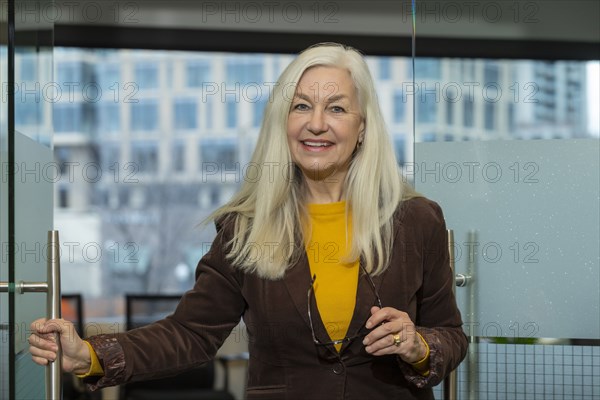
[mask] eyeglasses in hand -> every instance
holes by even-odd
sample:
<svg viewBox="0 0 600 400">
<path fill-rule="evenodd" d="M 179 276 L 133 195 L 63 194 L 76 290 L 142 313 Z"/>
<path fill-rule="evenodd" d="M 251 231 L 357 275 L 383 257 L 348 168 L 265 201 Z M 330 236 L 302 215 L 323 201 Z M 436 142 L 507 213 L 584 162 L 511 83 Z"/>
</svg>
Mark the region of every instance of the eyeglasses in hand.
<svg viewBox="0 0 600 400">
<path fill-rule="evenodd" d="M 308 311 L 309 323 L 311 330 L 313 341 L 316 345 L 322 346 L 331 345 L 337 345 L 345 343 L 357 338 L 362 335 L 356 334 L 351 336 L 347 336 L 342 339 L 328 341 L 324 342 L 318 339 L 315 334 L 311 310 L 311 297 L 314 297 L 314 283 L 316 280 L 316 274 L 314 274 L 311 280 L 307 295 L 308 299 L 307 303 L 308 305 Z M 364 268 L 361 264 L 360 268 L 363 274 L 367 278 L 368 282 L 374 293 L 378 307 L 383 309 L 381 300 L 374 283 L 368 272 Z"/>
</svg>

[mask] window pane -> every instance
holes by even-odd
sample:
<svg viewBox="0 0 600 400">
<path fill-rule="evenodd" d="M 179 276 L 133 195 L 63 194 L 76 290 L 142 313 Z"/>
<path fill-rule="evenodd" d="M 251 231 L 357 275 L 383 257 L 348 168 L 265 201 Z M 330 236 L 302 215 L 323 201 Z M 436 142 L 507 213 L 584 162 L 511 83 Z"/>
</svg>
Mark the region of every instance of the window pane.
<svg viewBox="0 0 600 400">
<path fill-rule="evenodd" d="M 183 141 L 174 141 L 172 145 L 171 164 L 173 172 L 183 172 L 185 169 L 185 145 Z"/>
<path fill-rule="evenodd" d="M 263 62 L 261 56 L 237 56 L 235 57 L 229 57 L 226 62 L 226 71 L 227 81 L 229 85 L 239 84 L 241 86 L 251 83 L 256 83 L 260 84 L 264 82 L 263 75 Z"/>
<path fill-rule="evenodd" d="M 158 145 L 156 142 L 144 141 L 136 141 L 131 143 L 131 161 L 134 165 L 136 170 L 142 173 L 156 173 L 158 170 Z"/>
<path fill-rule="evenodd" d="M 393 101 L 394 102 L 393 107 L 394 112 L 393 119 L 395 123 L 400 123 L 405 122 L 406 108 L 408 104 L 408 99 L 411 97 L 405 97 L 402 91 L 395 93 Z"/>
<path fill-rule="evenodd" d="M 53 113 L 54 121 L 54 128 L 56 133 L 75 132 L 82 132 L 82 118 L 86 116 L 83 114 L 81 104 L 77 103 L 61 103 L 59 104 L 55 104 Z"/>
<path fill-rule="evenodd" d="M 485 120 L 484 125 L 486 130 L 491 131 L 493 131 L 495 127 L 494 122 L 494 111 L 495 113 L 494 103 L 487 102 L 486 101 L 484 110 L 485 110 L 484 116 Z"/>
<path fill-rule="evenodd" d="M 260 126 L 262 122 L 264 111 L 268 101 L 268 95 L 265 95 L 261 96 L 260 100 L 253 103 L 253 126 L 256 127 L 260 127 Z"/>
<path fill-rule="evenodd" d="M 453 124 L 454 120 L 454 114 L 453 116 L 454 110 L 454 106 L 453 108 L 454 103 L 450 101 L 447 101 L 446 104 L 446 123 L 450 126 Z"/>
<path fill-rule="evenodd" d="M 158 105 L 158 101 L 153 99 L 145 99 L 137 103 L 131 104 L 131 129 L 134 131 L 152 131 L 158 129 L 158 116 L 159 110 Z"/>
<path fill-rule="evenodd" d="M 101 165 L 102 169 L 106 174 L 110 174 L 110 171 L 121 170 L 120 161 L 120 142 L 105 142 L 102 147 L 100 156 L 101 160 Z"/>
<path fill-rule="evenodd" d="M 237 108 L 238 104 L 236 101 L 230 100 L 226 102 L 226 127 L 229 128 L 235 128 L 237 125 L 237 119 L 238 115 Z"/>
<path fill-rule="evenodd" d="M 210 62 L 207 60 L 188 60 L 186 66 L 186 82 L 188 87 L 202 87 L 203 83 L 210 82 L 211 80 L 211 73 Z"/>
<path fill-rule="evenodd" d="M 463 118 L 463 125 L 466 127 L 473 127 L 474 125 L 474 101 L 473 97 L 469 96 L 465 96 L 463 104 L 463 111 L 464 109 Z"/>
<path fill-rule="evenodd" d="M 136 83 L 140 90 L 152 89 L 156 89 L 159 85 L 158 66 L 156 63 L 149 61 L 140 62 L 135 65 L 135 77 Z"/>
<path fill-rule="evenodd" d="M 199 143 L 201 160 L 203 164 L 212 164 L 220 169 L 235 170 L 237 166 L 238 158 L 237 150 L 238 146 L 235 138 L 229 139 L 202 139 Z M 207 169 L 206 165 L 202 166 L 203 170 Z"/>
<path fill-rule="evenodd" d="M 416 104 L 417 118 L 417 122 L 422 123 L 431 123 L 436 122 L 437 116 L 436 114 L 437 110 L 437 104 L 435 97 L 432 96 L 427 98 L 425 102 L 417 102 Z"/>
<path fill-rule="evenodd" d="M 382 80 L 389 80 L 391 77 L 391 65 L 392 59 L 389 57 L 380 57 L 379 64 L 379 79 Z"/>
<path fill-rule="evenodd" d="M 176 99 L 174 105 L 174 123 L 175 129 L 180 130 L 189 130 L 197 128 L 197 102 L 192 99 Z"/>
<path fill-rule="evenodd" d="M 63 62 L 59 63 L 56 72 L 57 81 L 61 87 L 66 88 L 65 83 L 75 83 L 80 85 L 82 81 L 83 61 L 79 62 Z"/>
<path fill-rule="evenodd" d="M 439 80 L 441 77 L 441 64 L 439 59 L 429 58 L 418 58 L 415 60 L 416 80 Z"/>
<path fill-rule="evenodd" d="M 399 165 L 403 165 L 406 161 L 407 157 L 406 156 L 406 139 L 405 135 L 395 135 L 394 138 L 394 148 L 397 160 Z"/>
<path fill-rule="evenodd" d="M 213 113 L 214 107 L 213 100 L 208 99 L 206 102 L 202 103 L 202 107 L 203 106 L 205 110 L 206 122 L 206 129 L 213 129 L 214 125 L 213 119 Z"/>
<path fill-rule="evenodd" d="M 114 133 L 119 132 L 121 128 L 120 124 L 121 110 L 121 105 L 117 103 L 109 102 L 101 102 L 97 105 L 99 118 L 98 121 L 98 131 L 100 134 L 107 133 Z"/>
<path fill-rule="evenodd" d="M 37 75 L 36 68 L 36 60 L 34 55 L 30 54 L 23 54 L 18 57 L 18 59 L 20 62 L 20 68 L 17 70 L 15 78 L 16 82 L 27 81 L 31 81 L 35 80 Z"/>
<path fill-rule="evenodd" d="M 112 95 L 112 99 L 116 98 L 118 102 L 118 96 L 115 96 L 115 92 L 118 90 L 123 90 L 124 82 L 121 82 L 120 73 L 120 69 L 119 65 L 109 63 L 101 62 L 97 67 L 97 78 L 100 85 L 103 91 L 109 91 L 108 95 Z M 108 100 L 110 96 L 106 96 L 106 100 Z"/>
<path fill-rule="evenodd" d="M 40 105 L 42 99 L 37 97 L 35 93 L 25 95 L 17 96 L 15 100 L 15 123 L 18 125 L 38 125 L 42 120 Z M 21 89 L 26 85 L 22 84 Z"/>
<path fill-rule="evenodd" d="M 434 142 L 436 141 L 436 137 L 435 133 L 427 132 L 429 133 L 424 133 L 422 136 L 422 141 L 425 142 Z"/>
</svg>

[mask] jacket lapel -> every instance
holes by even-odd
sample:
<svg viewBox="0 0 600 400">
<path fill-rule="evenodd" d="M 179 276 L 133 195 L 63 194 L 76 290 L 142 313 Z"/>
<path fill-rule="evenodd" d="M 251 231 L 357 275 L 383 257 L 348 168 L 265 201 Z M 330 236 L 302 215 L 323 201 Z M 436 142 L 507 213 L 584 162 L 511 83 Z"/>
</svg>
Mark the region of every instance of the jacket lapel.
<svg viewBox="0 0 600 400">
<path fill-rule="evenodd" d="M 365 326 L 366 322 L 371 315 L 370 311 L 371 307 L 377 305 L 377 296 L 367 277 L 364 272 L 364 268 L 360 268 L 357 290 L 355 308 L 348 330 L 347 335 L 349 337 L 358 335 L 358 337 L 344 344 L 340 352 L 341 353 L 349 346 L 356 341 L 362 342 L 363 338 L 368 332 Z M 378 294 L 385 272 L 383 274 L 373 277 L 371 277 L 376 291 Z M 361 260 L 361 266 L 364 266 L 362 259 Z"/>
<path fill-rule="evenodd" d="M 286 288 L 299 314 L 310 330 L 310 325 L 308 313 L 308 291 L 311 284 L 312 277 L 310 275 L 310 270 L 307 257 L 304 251 L 301 257 L 295 265 L 287 271 L 283 279 Z M 312 322 L 315 335 L 320 341 L 329 341 L 330 339 L 317 308 L 314 295 L 311 298 L 311 308 Z M 318 347 L 325 347 L 336 355 L 338 354 L 333 345 Z M 310 340 L 312 343 L 312 336 Z"/>
<path fill-rule="evenodd" d="M 306 324 L 309 327 L 308 310 L 308 301 L 307 299 L 308 291 L 311 281 L 310 271 L 308 265 L 308 261 L 305 253 L 303 252 L 301 257 L 296 264 L 287 270 L 284 276 L 283 280 L 287 290 L 299 314 Z"/>
</svg>

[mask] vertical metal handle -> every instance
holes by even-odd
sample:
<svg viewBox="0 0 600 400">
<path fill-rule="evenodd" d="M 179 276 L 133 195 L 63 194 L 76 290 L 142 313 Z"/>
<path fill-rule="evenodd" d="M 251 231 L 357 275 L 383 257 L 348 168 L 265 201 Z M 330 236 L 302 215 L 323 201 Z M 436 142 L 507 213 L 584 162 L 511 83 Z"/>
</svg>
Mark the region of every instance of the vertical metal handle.
<svg viewBox="0 0 600 400">
<path fill-rule="evenodd" d="M 467 268 L 467 276 L 469 280 L 468 291 L 468 312 L 469 334 L 468 338 L 469 342 L 467 369 L 467 373 L 466 386 L 469 400 L 473 400 L 477 398 L 476 393 L 478 382 L 478 346 L 476 342 L 475 327 L 475 323 L 477 316 L 476 285 L 474 278 L 477 278 L 477 255 L 476 250 L 478 242 L 477 233 L 474 229 L 468 232 L 468 240 L 469 252 Z"/>
<path fill-rule="evenodd" d="M 458 392 L 457 375 L 457 371 L 453 369 L 444 381 L 443 394 L 444 400 L 456 400 Z M 455 274 L 455 264 L 454 241 L 454 235 L 453 230 L 449 229 L 448 232 L 448 240 L 449 260 L 449 264 L 451 269 L 451 273 L 454 278 Z M 452 290 L 454 294 L 456 285 L 452 284 Z"/>
<path fill-rule="evenodd" d="M 47 277 L 48 284 L 47 295 L 47 315 L 48 319 L 54 319 L 61 318 L 61 298 L 60 275 L 60 253 L 59 236 L 57 230 L 48 231 L 48 244 Z M 58 348 L 56 360 L 46 367 L 46 396 L 48 399 L 59 400 L 62 398 L 62 351 L 59 334 L 56 334 L 56 341 Z"/>
</svg>

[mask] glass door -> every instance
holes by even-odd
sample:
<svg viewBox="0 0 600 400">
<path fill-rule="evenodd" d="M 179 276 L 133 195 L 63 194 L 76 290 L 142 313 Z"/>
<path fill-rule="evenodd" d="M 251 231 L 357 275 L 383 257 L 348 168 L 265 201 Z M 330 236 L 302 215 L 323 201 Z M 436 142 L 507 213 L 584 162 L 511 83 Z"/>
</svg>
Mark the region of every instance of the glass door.
<svg viewBox="0 0 600 400">
<path fill-rule="evenodd" d="M 456 272 L 462 274 L 457 294 L 467 334 L 471 340 L 469 355 L 459 369 L 459 399 L 495 399 L 600 398 L 600 382 L 597 378 L 600 367 L 600 227 L 600 151 L 597 127 L 590 123 L 598 112 L 589 108 L 588 94 L 600 92 L 597 83 L 593 84 L 589 72 L 598 62 L 417 58 L 415 62 L 414 102 L 415 112 L 415 158 L 410 170 L 418 191 L 439 203 L 444 210 L 448 228 L 454 230 Z"/>
<path fill-rule="evenodd" d="M 52 82 L 53 21 L 51 13 L 53 4 L 52 0 L 32 1 L 15 0 L 7 3 L 1 8 L 0 41 L 0 72 L 2 84 L 2 100 L 0 104 L 0 163 L 2 170 L 0 192 L 0 241 L 2 248 L 0 275 L 3 291 L 0 295 L 0 320 L 2 331 L 2 340 L 0 346 L 0 395 L 2 399 L 46 399 L 44 368 L 34 365 L 28 352 L 29 323 L 33 320 L 46 314 L 46 293 L 21 293 L 20 282 L 47 282 L 46 266 L 49 255 L 48 232 L 53 226 L 53 184 L 60 176 L 60 169 L 53 161 L 52 138 L 52 105 L 61 89 Z"/>
</svg>

